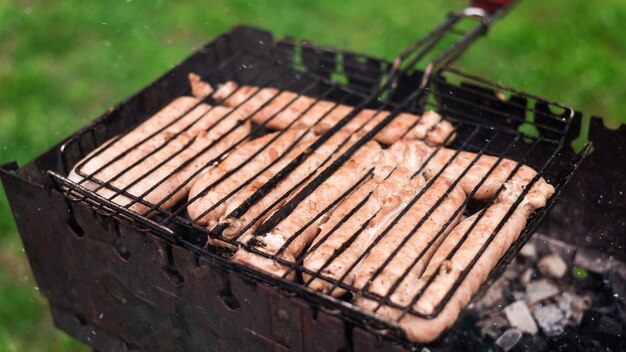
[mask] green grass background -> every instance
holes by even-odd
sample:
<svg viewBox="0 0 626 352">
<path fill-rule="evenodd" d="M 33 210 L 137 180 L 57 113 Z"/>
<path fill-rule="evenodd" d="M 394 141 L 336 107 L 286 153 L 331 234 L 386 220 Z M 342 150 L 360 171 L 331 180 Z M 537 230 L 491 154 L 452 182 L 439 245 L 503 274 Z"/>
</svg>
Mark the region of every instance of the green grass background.
<svg viewBox="0 0 626 352">
<path fill-rule="evenodd" d="M 290 34 L 317 43 L 390 58 L 435 26 L 448 11 L 465 6 L 465 1 L 426 1 L 306 0 L 166 1 L 114 0 L 106 1 L 0 0 L 0 162 L 15 160 L 23 164 L 113 105 L 153 80 L 207 41 L 237 24 L 246 23 L 268 29 L 278 35 Z M 483 39 L 472 47 L 457 64 L 463 69 L 576 107 L 586 112 L 607 117 L 607 123 L 614 127 L 626 118 L 626 1 L 616 0 L 597 2 L 582 0 L 527 0 L 522 2 Z M 38 293 L 4 195 L 0 193 L 0 351 L 67 351 L 88 350 L 85 346 L 53 328 L 45 302 Z"/>
</svg>

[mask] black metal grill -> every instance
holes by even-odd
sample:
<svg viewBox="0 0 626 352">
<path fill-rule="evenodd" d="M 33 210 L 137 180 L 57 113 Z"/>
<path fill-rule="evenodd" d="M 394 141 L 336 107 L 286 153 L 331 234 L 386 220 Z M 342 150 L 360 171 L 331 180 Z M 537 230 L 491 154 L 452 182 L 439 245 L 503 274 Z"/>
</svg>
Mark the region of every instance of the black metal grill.
<svg viewBox="0 0 626 352">
<path fill-rule="evenodd" d="M 407 315 L 429 319 L 437 317 L 529 189 L 541 176 L 557 188 L 545 206 L 532 214 L 519 238 L 513 243 L 481 286 L 482 292 L 502 271 L 558 201 L 589 150 L 588 145 L 577 156 L 568 152 L 572 126 L 579 123 L 572 108 L 449 68 L 449 64 L 503 12 L 473 18 L 476 13 L 468 10 L 449 16 L 444 23 L 391 62 L 333 49 L 323 49 L 291 39 L 276 40 L 268 33 L 241 27 L 214 40 L 152 85 L 143 90 L 17 172 L 1 170 L 16 217 L 40 287 L 51 302 L 57 324 L 77 335 L 82 325 L 98 331 L 103 340 L 92 345 L 105 350 L 122 340 L 127 346 L 153 350 L 171 342 L 189 349 L 207 348 L 203 341 L 222 344 L 233 350 L 237 341 L 255 351 L 255 338 L 271 349 L 291 348 L 319 340 L 327 349 L 373 347 L 372 336 L 390 338 L 414 348 L 403 335 L 398 321 Z M 392 112 L 356 141 L 344 140 L 324 162 L 266 210 L 286 199 L 286 203 L 255 229 L 257 237 L 269 231 L 402 111 L 420 116 L 425 110 L 436 110 L 456 128 L 443 145 L 456 150 L 446 166 L 463 151 L 476 152 L 476 156 L 374 273 L 376 277 L 443 201 L 482 155 L 494 155 L 498 160 L 420 253 L 416 253 L 410 266 L 399 276 L 385 296 L 371 291 L 369 284 L 359 288 L 326 275 L 321 271 L 357 238 L 359 231 L 337 249 L 318 272 L 304 267 L 304 258 L 324 241 L 320 240 L 292 262 L 280 256 L 297 236 L 293 236 L 273 255 L 256 248 L 253 241 L 241 244 L 238 240 L 260 217 L 243 226 L 236 236 L 223 236 L 230 223 L 225 222 L 206 228 L 188 217 L 186 208 L 202 195 L 181 201 L 167 209 L 163 206 L 168 198 L 152 203 L 144 197 L 191 162 L 191 158 L 141 194 L 130 194 L 128 189 L 193 145 L 193 139 L 129 184 L 119 188 L 112 184 L 122 173 L 104 181 L 83 170 L 88 153 L 101 147 L 91 158 L 107 151 L 106 141 L 119 139 L 177 97 L 190 94 L 186 73 L 195 72 L 214 87 L 230 80 L 242 85 L 277 88 L 274 96 L 197 154 L 209 150 L 284 92 L 296 92 L 294 98 L 275 113 L 274 117 L 303 95 L 325 101 L 353 106 L 352 110 L 228 215 L 236 220 L 299 166 L 313 151 L 331 138 L 363 109 Z M 413 309 L 436 275 L 405 306 L 391 301 L 391 295 L 459 214 L 478 213 L 480 218 L 502 190 L 502 186 L 487 203 L 470 199 L 505 158 L 518 161 L 509 178 L 524 164 L 536 169 L 537 174 L 430 315 Z M 274 277 L 229 259 L 230 251 L 205 245 L 210 237 L 283 264 L 287 269 L 282 278 Z M 202 171 L 221 160 L 241 144 L 267 134 L 266 122 L 253 125 L 252 131 L 225 149 L 171 192 L 170 198 Z M 362 259 L 440 176 L 445 166 L 408 203 L 384 232 L 374 239 L 358 259 Z M 222 204 L 279 161 L 297 145 L 299 137 L 276 160 L 242 182 L 212 207 Z M 349 293 L 338 299 L 309 289 L 306 285 L 317 278 Z M 33 203 L 52 214 L 50 229 L 30 220 L 36 216 Z M 371 168 L 351 187 L 315 217 L 321 217 L 369 177 Z M 378 305 L 369 312 L 350 303 L 351 296 L 372 299 Z M 381 317 L 377 312 L 386 306 L 402 312 L 395 322 Z M 168 126 L 165 126 L 101 167 L 110 166 Z M 58 263 L 32 261 L 43 250 L 55 253 Z M 190 124 L 133 165 L 138 165 L 190 128 Z M 364 199 L 328 232 L 327 238 L 365 203 Z M 75 278 L 95 276 L 98 289 L 91 290 Z M 123 310 L 103 319 L 94 315 L 102 307 Z M 229 97 L 218 99 L 210 96 L 202 101 L 211 105 L 209 112 Z M 253 98 L 254 94 L 208 128 L 213 128 Z M 189 329 L 189 339 L 169 332 L 183 325 Z M 205 192 L 239 170 L 243 163 L 208 186 Z M 243 162 L 254 159 L 285 131 L 279 131 L 274 139 Z M 74 183 L 65 176 L 73 169 L 84 179 Z M 98 256 L 112 247 L 121 259 Z M 114 201 L 116 196 L 128 197 L 132 202 L 123 207 Z M 444 150 L 440 145 L 425 159 L 423 166 Z M 198 320 L 207 327 L 202 334 L 192 334 Z M 449 260 L 467 238 L 471 227 L 448 256 Z M 157 332 L 147 341 L 138 326 Z M 130 209 L 135 203 L 147 207 L 141 214 Z M 302 317 L 295 326 L 289 319 L 289 313 Z M 95 192 L 104 188 L 113 192 L 107 198 Z M 226 313 L 236 319 L 228 323 L 218 319 Z M 277 317 L 267 318 L 266 310 L 273 312 L 278 305 Z M 97 183 L 96 190 L 83 186 L 86 181 Z M 185 118 L 199 103 L 171 123 Z M 125 305 L 128 300 L 139 302 L 137 307 Z M 327 334 L 338 331 L 340 335 L 325 339 Z M 245 284 L 249 278 L 254 284 L 254 290 Z M 296 281 L 285 279 L 295 272 Z M 211 337 L 218 330 L 220 339 Z M 204 303 L 206 296 L 214 303 Z M 469 21 L 474 26 L 462 27 Z"/>
<path fill-rule="evenodd" d="M 395 282 L 387 295 L 381 296 L 369 290 L 369 285 L 359 289 L 342 281 L 328 277 L 320 271 L 313 272 L 302 265 L 308 251 L 291 263 L 279 256 L 304 228 L 286 242 L 275 255 L 267 254 L 249 243 L 240 244 L 237 240 L 253 223 L 245 224 L 240 232 L 233 237 L 221 236 L 229 224 L 225 222 L 218 224 L 210 230 L 194 222 L 224 202 L 287 154 L 298 140 L 277 159 L 195 219 L 186 218 L 186 208 L 211 188 L 241 168 L 245 162 L 215 182 L 199 195 L 169 209 L 161 208 L 167 198 L 153 205 L 143 198 L 166 179 L 158 182 L 142 195 L 129 194 L 128 189 L 190 146 L 191 142 L 124 188 L 117 188 L 110 184 L 122 174 L 107 181 L 98 180 L 94 174 L 116 161 L 170 125 L 164 127 L 114 159 L 92 174 L 82 173 L 81 168 L 89 159 L 106 151 L 106 147 L 79 163 L 75 171 L 85 179 L 76 184 L 57 172 L 49 172 L 70 200 L 88 203 L 100 213 L 130 221 L 140 228 L 163 236 L 173 243 L 187 247 L 203 255 L 217 250 L 213 248 L 202 248 L 208 236 L 274 260 L 289 267 L 283 278 L 293 272 L 309 274 L 311 278 L 305 283 L 301 279 L 295 284 L 252 271 L 256 278 L 303 293 L 306 289 L 304 284 L 318 278 L 332 283 L 334 290 L 340 288 L 355 295 L 376 300 L 378 305 L 374 312 L 384 305 L 402 310 L 401 318 L 406 314 L 431 319 L 439 314 L 509 216 L 502 221 L 432 314 L 423 314 L 412 307 L 436 276 L 432 277 L 406 307 L 393 302 L 390 297 L 411 269 L 440 237 L 459 213 L 491 205 L 502 189 L 486 204 L 476 204 L 470 198 L 505 157 L 519 162 L 509 178 L 524 164 L 536 169 L 538 174 L 509 211 L 510 215 L 531 187 L 542 176 L 556 186 L 556 192 L 545 207 L 533 214 L 523 233 L 493 272 L 500 272 L 516 251 L 529 237 L 554 204 L 587 151 L 583 152 L 563 170 L 555 164 L 563 145 L 575 111 L 563 105 L 523 93 L 450 69 L 439 71 L 431 75 L 413 69 L 450 30 L 461 17 L 453 17 L 405 53 L 393 65 L 359 61 L 347 52 L 341 53 L 344 78 L 348 78 L 349 84 L 341 84 L 331 80 L 337 65 L 325 65 L 325 58 L 308 45 L 295 45 L 287 41 L 277 42 L 262 54 L 230 49 L 229 37 L 219 38 L 212 49 L 215 64 L 203 73 L 203 79 L 215 85 L 231 79 L 242 85 L 278 88 L 276 94 L 254 112 L 260 111 L 284 91 L 292 91 L 298 94 L 273 117 L 302 95 L 354 106 L 353 110 L 331 129 L 324 133 L 304 152 L 293 160 L 228 216 L 239 218 L 318 148 L 365 108 L 392 111 L 386 118 L 337 157 L 327 159 L 320 170 L 309 175 L 277 201 L 290 199 L 255 231 L 256 236 L 262 235 L 286 217 L 304 199 L 401 112 L 422 113 L 426 108 L 438 111 L 455 126 L 456 139 L 449 135 L 447 139 L 457 151 L 447 165 L 463 150 L 476 152 L 476 157 L 441 197 L 433 207 L 374 274 L 372 280 L 379 275 L 386 266 L 480 157 L 485 154 L 497 156 L 498 160 L 426 248 L 415 256 L 412 264 Z M 91 149 L 103 143 L 95 137 L 98 124 L 63 143 L 61 150 L 66 172 Z M 217 156 L 180 185 L 172 195 L 205 169 L 218 162 L 238 145 L 266 133 L 266 123 L 254 126 L 251 133 Z M 409 203 L 386 230 L 373 241 L 350 269 L 368 253 L 442 173 L 443 168 Z M 97 190 L 107 188 L 115 193 L 106 199 L 82 186 L 86 180 L 99 183 Z M 192 126 L 189 125 L 148 155 L 143 157 L 125 171 L 140 163 Z M 112 201 L 118 195 L 129 197 L 133 201 L 123 208 Z M 365 177 L 314 218 L 323 215 L 363 181 Z M 137 202 L 149 207 L 142 215 L 128 209 Z M 325 267 L 350 245 L 357 233 L 326 262 Z M 465 45 L 482 31 L 474 29 L 459 42 Z M 203 101 L 216 106 L 227 99 L 217 100 L 211 96 Z M 449 256 L 449 260 L 469 235 L 469 229 Z M 341 309 L 357 314 L 363 314 L 351 306 L 342 305 Z M 356 212 L 357 207 L 336 225 L 334 230 Z M 203 152 L 228 136 L 228 132 L 205 148 Z M 170 177 L 190 163 L 191 159 L 166 176 Z M 258 152 L 250 156 L 248 160 L 254 158 L 273 142 L 274 138 Z M 173 96 L 188 95 L 190 90 L 179 90 Z M 256 96 L 257 92 L 232 110 L 239 108 Z M 313 293 L 314 299 L 330 299 L 324 295 Z M 454 56 L 452 52 L 445 52 L 439 56 L 445 58 Z M 302 71 L 302 62 L 314 70 Z M 369 321 L 379 318 L 366 312 Z M 230 131 L 254 115 L 250 114 Z M 192 108 L 171 123 L 182 119 Z M 437 65 L 432 64 L 426 69 L 432 71 Z M 441 146 L 427 159 L 441 151 Z M 314 52 L 316 60 L 309 60 Z M 312 249 L 324 242 L 320 240 Z"/>
</svg>

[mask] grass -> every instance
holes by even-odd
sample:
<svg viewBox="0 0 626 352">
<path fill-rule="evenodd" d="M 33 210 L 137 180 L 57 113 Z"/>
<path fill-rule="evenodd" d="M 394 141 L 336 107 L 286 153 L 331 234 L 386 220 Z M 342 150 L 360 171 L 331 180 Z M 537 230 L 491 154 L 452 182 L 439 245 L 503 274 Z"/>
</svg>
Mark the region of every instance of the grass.
<svg viewBox="0 0 626 352">
<path fill-rule="evenodd" d="M 0 0 L 0 162 L 15 160 L 23 164 L 112 105 L 144 86 L 210 39 L 241 22 L 265 28 L 280 36 L 288 34 L 313 40 L 317 43 L 390 58 L 435 26 L 448 11 L 462 7 L 466 1 L 412 1 L 391 5 L 386 1 L 295 1 L 276 2 L 268 0 L 244 1 L 178 2 L 125 0 L 105 1 L 76 1 Z M 601 5 L 581 0 L 548 0 L 544 1 L 524 1 L 506 18 L 496 25 L 486 38 L 474 45 L 461 59 L 458 66 L 509 85 L 572 105 L 586 112 L 607 117 L 607 123 L 613 126 L 626 119 L 626 64 L 626 38 L 621 27 L 626 21 L 626 2 L 619 0 L 604 1 Z M 84 346 L 52 328 L 45 302 L 38 294 L 5 197 L 0 194 L 0 351 L 66 351 L 87 350 Z"/>
</svg>

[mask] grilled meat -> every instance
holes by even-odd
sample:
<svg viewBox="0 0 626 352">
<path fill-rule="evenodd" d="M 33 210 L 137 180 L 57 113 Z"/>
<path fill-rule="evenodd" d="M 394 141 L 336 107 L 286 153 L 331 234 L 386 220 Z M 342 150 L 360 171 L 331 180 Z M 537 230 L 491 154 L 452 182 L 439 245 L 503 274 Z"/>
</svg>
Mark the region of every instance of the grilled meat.
<svg viewBox="0 0 626 352">
<path fill-rule="evenodd" d="M 276 88 L 262 88 L 251 86 L 239 86 L 235 82 L 229 81 L 221 85 L 212 95 L 224 105 L 241 109 L 246 114 L 251 114 L 253 121 L 273 129 L 284 129 L 296 122 L 309 127 L 315 126 L 316 132 L 323 132 L 333 127 L 353 110 L 353 107 L 313 98 L 288 91 L 283 91 Z M 421 117 L 412 114 L 402 113 L 397 116 L 374 137 L 378 141 L 385 144 L 391 144 L 399 140 L 424 140 L 429 146 L 441 145 L 446 141 L 451 142 L 454 136 L 454 127 L 435 112 L 427 111 Z M 390 111 L 381 111 L 370 109 L 364 109 L 351 119 L 342 129 L 347 132 L 367 133 L 388 116 Z M 194 78 L 190 84 L 198 86 L 194 91 L 206 92 L 211 90 L 209 83 L 198 81 Z"/>
<path fill-rule="evenodd" d="M 420 275 L 425 262 L 428 262 L 429 245 L 436 247 L 458 221 L 462 213 L 462 206 L 465 199 L 465 194 L 461 188 L 453 186 L 453 180 L 445 178 L 438 178 L 426 188 L 415 203 L 411 205 L 407 204 L 413 197 L 404 200 L 405 204 L 401 205 L 398 212 L 405 212 L 395 223 L 391 221 L 391 225 L 380 229 L 376 235 L 380 236 L 386 232 L 363 260 L 355 276 L 354 286 L 358 289 L 362 289 L 366 287 L 369 291 L 384 297 L 393 287 L 394 283 L 408 270 L 407 281 L 416 280 Z M 376 302 L 367 298 L 358 297 L 356 303 L 360 306 L 370 309 L 375 308 Z M 419 261 L 420 265 L 412 265 L 418 255 L 422 256 Z"/>
<path fill-rule="evenodd" d="M 355 275 L 346 273 L 357 259 L 369 245 L 374 238 L 379 227 L 386 221 L 402 199 L 409 196 L 401 192 L 423 163 L 423 159 L 427 154 L 425 146 L 416 143 L 406 144 L 399 141 L 381 153 L 380 161 L 375 167 L 374 178 L 361 186 L 340 204 L 326 223 L 320 226 L 321 231 L 313 243 L 314 248 L 307 253 L 304 262 L 306 268 L 315 272 L 320 272 L 327 277 L 338 280 L 347 275 L 344 281 L 347 285 L 352 283 Z M 330 282 L 318 279 L 309 282 L 310 276 L 303 273 L 305 282 L 310 287 L 337 297 L 344 293 L 344 289 L 336 288 L 330 292 L 333 286 Z M 417 176 L 409 190 L 419 190 L 423 182 L 423 177 Z M 338 248 L 349 244 L 341 253 L 337 253 Z M 336 258 L 329 262 L 327 261 L 336 254 Z M 355 212 L 352 210 L 363 203 Z M 340 223 L 344 218 L 346 222 Z"/>
<path fill-rule="evenodd" d="M 229 238 L 241 236 L 237 239 L 241 242 L 248 240 L 251 234 L 273 210 L 281 206 L 289 195 L 294 193 L 305 184 L 304 180 L 313 175 L 323 165 L 331 160 L 331 156 L 350 146 L 350 134 L 338 132 L 313 152 L 285 178 L 278 183 L 272 190 L 251 207 L 237 219 L 227 217 L 259 188 L 285 166 L 287 162 L 276 165 L 257 177 L 253 183 L 239 192 L 228 204 L 223 221 L 229 222 L 230 226 L 224 230 L 223 235 Z M 286 158 L 289 162 L 302 152 L 311 143 L 303 143 L 294 154 Z M 245 232 L 240 235 L 241 231 Z"/>
<path fill-rule="evenodd" d="M 230 108 L 209 106 L 192 97 L 182 97 L 173 102 L 154 116 L 124 136 L 114 138 L 103 147 L 93 152 L 85 158 L 86 164 L 80 165 L 80 172 L 88 175 L 101 182 L 107 183 L 125 193 L 142 199 L 150 204 L 159 204 L 160 208 L 167 209 L 186 196 L 191 186 L 193 174 L 250 132 L 250 124 L 239 121 L 246 118 Z M 135 202 L 125 195 L 105 185 L 101 186 L 90 180 L 85 186 L 105 197 L 136 212 L 149 216 L 150 208 L 141 202 Z M 80 183 L 85 179 L 75 169 L 69 175 L 70 180 Z"/>
<path fill-rule="evenodd" d="M 416 342 L 429 342 L 436 338 L 455 321 L 459 314 L 500 259 L 518 237 L 525 226 L 528 216 L 535 210 L 544 206 L 547 200 L 554 193 L 554 188 L 540 179 L 531 189 L 518 206 L 514 208 L 514 202 L 522 193 L 527 184 L 514 181 L 507 182 L 506 189 L 491 206 L 484 210 L 484 214 L 479 212 L 461 222 L 449 235 L 436 252 L 422 277 L 417 283 L 413 291 L 406 297 L 413 297 L 415 293 L 423 288 L 432 275 L 437 275 L 413 306 L 416 311 L 425 314 L 435 313 L 437 307 L 473 259 L 479 252 L 490 236 L 494 236 L 492 241 L 485 249 L 440 313 L 434 319 L 424 319 L 411 315 L 404 315 L 400 323 L 410 340 Z M 464 236 L 468 236 L 456 252 L 450 256 L 453 249 L 461 241 Z M 380 314 L 389 315 L 389 310 L 381 309 Z M 407 306 L 412 301 L 405 301 Z"/>
<path fill-rule="evenodd" d="M 269 232 L 256 237 L 252 242 L 255 248 L 269 254 L 277 254 L 283 245 L 285 247 L 278 256 L 292 263 L 313 240 L 319 226 L 325 219 L 323 211 L 330 206 L 340 197 L 369 173 L 370 167 L 376 163 L 380 155 L 380 146 L 375 142 L 369 142 L 362 147 L 347 161 L 303 200 L 296 207 L 292 212 Z M 281 276 L 285 274 L 287 268 L 273 260 L 264 257 L 242 248 L 235 255 L 234 259 L 276 276 Z"/>
<path fill-rule="evenodd" d="M 192 185 L 189 195 L 189 203 L 187 207 L 190 218 L 201 225 L 209 224 L 209 228 L 215 225 L 224 213 L 226 206 L 225 200 L 236 193 L 243 180 L 247 180 L 263 170 L 282 156 L 286 151 L 297 143 L 300 137 L 308 132 L 299 128 L 282 132 L 276 132 L 248 142 L 241 145 L 236 149 L 221 163 L 216 167 L 211 169 L 205 174 L 198 177 L 198 181 Z"/>
</svg>

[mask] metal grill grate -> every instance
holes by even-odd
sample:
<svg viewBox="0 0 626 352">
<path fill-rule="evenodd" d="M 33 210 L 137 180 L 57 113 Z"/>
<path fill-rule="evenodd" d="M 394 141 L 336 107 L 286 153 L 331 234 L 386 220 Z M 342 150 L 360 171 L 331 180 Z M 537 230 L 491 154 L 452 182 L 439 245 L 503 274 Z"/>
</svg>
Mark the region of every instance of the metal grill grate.
<svg viewBox="0 0 626 352">
<path fill-rule="evenodd" d="M 330 297 L 308 291 L 305 286 L 314 280 L 324 280 L 332 285 L 331 291 L 341 289 L 356 297 L 363 297 L 376 301 L 374 313 L 383 307 L 391 307 L 402 312 L 395 320 L 400 321 L 406 314 L 431 320 L 441 312 L 497 233 L 533 185 L 542 177 L 554 184 L 557 190 L 546 206 L 532 215 L 519 239 L 513 244 L 493 272 L 500 272 L 512 255 L 525 241 L 554 204 L 588 149 L 564 168 L 557 162 L 575 111 L 568 107 L 482 80 L 452 69 L 439 71 L 432 77 L 412 69 L 458 21 L 459 16 L 451 19 L 401 56 L 401 63 L 353 67 L 356 75 L 348 74 L 354 61 L 347 53 L 342 53 L 344 74 L 351 79 L 343 84 L 331 81 L 334 68 L 324 64 L 319 67 L 332 69 L 303 72 L 299 69 L 302 64 L 291 56 L 299 53 L 303 62 L 310 47 L 286 41 L 277 42 L 265 55 L 236 51 L 215 59 L 220 63 L 202 78 L 215 86 L 230 80 L 237 82 L 238 88 L 226 98 L 218 99 L 210 96 L 202 101 L 211 105 L 209 112 L 239 92 L 244 85 L 277 88 L 271 98 L 246 115 L 226 133 L 198 152 L 197 156 L 209 150 L 264 108 L 275 102 L 282 92 L 298 93 L 262 124 L 255 124 L 249 134 L 241 137 L 188 177 L 167 197 L 153 204 L 144 197 L 193 161 L 191 157 L 140 195 L 128 193 L 129 189 L 192 145 L 193 139 L 167 158 L 121 189 L 112 184 L 117 178 L 159 151 L 191 127 L 199 118 L 175 134 L 163 144 L 111 179 L 103 181 L 93 175 L 119 160 L 174 123 L 184 118 L 200 104 L 196 104 L 173 121 L 126 150 L 94 172 L 88 173 L 80 170 L 90 159 L 102 153 L 132 130 L 125 132 L 86 159 L 87 151 L 103 144 L 95 138 L 97 125 L 62 145 L 62 157 L 67 173 L 73 167 L 84 180 L 75 183 L 63 175 L 50 171 L 50 175 L 70 200 L 88 203 L 101 213 L 134 222 L 138 227 L 162 235 L 199 253 L 216 250 L 201 248 L 208 238 L 216 239 L 263 257 L 271 259 L 287 268 L 281 280 L 241 267 L 256 277 L 309 296 L 333 301 Z M 298 236 L 293 236 L 273 255 L 254 247 L 254 241 L 242 244 L 237 241 L 260 217 L 247 224 L 234 236 L 223 236 L 230 223 L 222 222 L 209 229 L 194 222 L 213 209 L 193 219 L 187 217 L 187 207 L 204 194 L 180 202 L 168 209 L 162 205 L 206 169 L 219 162 L 238 146 L 268 133 L 265 125 L 299 98 L 307 96 L 314 97 L 314 104 L 324 101 L 333 102 L 334 107 L 319 117 L 320 122 L 341 104 L 353 104 L 354 108 L 334 126 L 316 138 L 306 150 L 293 159 L 227 216 L 236 220 L 272 190 L 315 151 L 365 109 L 377 110 L 372 119 L 385 110 L 390 113 L 370 130 L 354 141 L 346 138 L 320 166 L 276 200 L 275 204 L 286 200 L 285 204 L 257 227 L 255 235 L 263 235 L 288 216 L 303 200 L 332 175 L 380 131 L 402 112 L 419 114 L 428 109 L 436 110 L 454 125 L 454 133 L 447 136 L 446 142 L 454 152 L 443 168 L 411 199 L 391 224 L 396 223 L 439 179 L 445 168 L 464 151 L 475 152 L 474 158 L 439 198 L 432 207 L 373 274 L 372 282 L 401 250 L 412 235 L 440 205 L 482 155 L 493 155 L 498 159 L 435 236 L 395 281 L 386 295 L 377 294 L 367 285 L 358 287 L 344 282 L 345 276 L 337 279 L 305 267 L 303 263 L 307 255 L 325 240 L 319 241 L 292 262 L 280 256 Z M 471 214 L 474 209 L 488 208 L 502 191 L 501 186 L 485 204 L 470 199 L 505 158 L 518 161 L 508 180 L 525 164 L 537 170 L 536 175 L 464 270 L 431 313 L 426 314 L 414 309 L 414 305 L 437 277 L 433 274 L 420 291 L 403 306 L 390 298 L 410 271 L 442 237 L 457 216 Z M 282 160 L 303 139 L 303 133 L 278 157 L 217 202 L 213 207 L 223 204 L 262 173 Z M 281 130 L 255 153 L 206 188 L 205 193 L 254 159 L 287 130 Z M 319 219 L 367 179 L 372 169 L 314 218 Z M 256 97 L 261 89 L 239 104 L 209 127 L 209 131 Z M 373 240 L 346 274 L 363 259 L 390 229 L 391 225 Z M 372 319 L 379 319 L 368 312 L 360 312 L 350 305 L 342 305 L 346 315 L 360 314 Z M 323 268 L 349 247 L 358 231 L 329 258 Z M 365 199 L 332 228 L 329 236 L 364 204 Z M 450 260 L 467 238 L 472 226 L 448 255 Z M 127 197 L 132 201 L 124 207 L 113 202 L 118 195 Z M 427 158 L 422 167 L 444 150 L 440 145 Z M 129 209 L 137 203 L 146 209 L 140 214 Z M 112 191 L 112 195 L 105 197 L 95 193 L 103 188 Z M 288 127 L 294 126 L 312 105 L 300 113 Z M 294 285 L 283 280 L 294 273 L 298 279 Z M 87 181 L 98 183 L 97 189 L 89 189 L 82 184 Z M 412 82 L 427 82 L 410 90 L 404 88 Z M 470 31 L 467 42 L 476 37 L 481 31 Z M 189 90 L 178 92 L 177 96 L 188 95 Z M 479 220 L 486 210 L 479 210 Z M 447 58 L 452 54 L 446 53 L 440 56 Z"/>
</svg>

